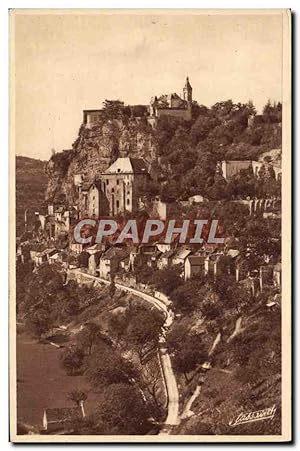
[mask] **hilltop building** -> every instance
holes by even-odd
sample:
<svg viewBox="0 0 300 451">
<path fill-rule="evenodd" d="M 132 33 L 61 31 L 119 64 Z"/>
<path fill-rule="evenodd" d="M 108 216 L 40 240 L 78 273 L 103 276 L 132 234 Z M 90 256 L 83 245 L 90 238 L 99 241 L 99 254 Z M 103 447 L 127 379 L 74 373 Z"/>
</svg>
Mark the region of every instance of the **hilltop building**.
<svg viewBox="0 0 300 451">
<path fill-rule="evenodd" d="M 162 116 L 171 116 L 187 120 L 191 120 L 192 116 L 192 87 L 189 81 L 189 79 L 187 76 L 186 82 L 183 88 L 183 99 L 176 93 L 166 94 L 159 97 L 156 96 L 151 98 L 149 107 L 150 117 L 158 118 Z"/>
</svg>

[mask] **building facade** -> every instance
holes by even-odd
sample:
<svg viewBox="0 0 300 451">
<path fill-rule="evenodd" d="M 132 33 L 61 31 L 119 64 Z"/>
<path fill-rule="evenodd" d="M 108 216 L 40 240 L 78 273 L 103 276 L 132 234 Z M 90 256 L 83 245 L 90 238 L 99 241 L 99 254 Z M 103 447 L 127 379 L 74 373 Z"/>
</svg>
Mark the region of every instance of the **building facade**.
<svg viewBox="0 0 300 451">
<path fill-rule="evenodd" d="M 186 82 L 183 88 L 183 99 L 177 93 L 173 93 L 165 95 L 161 95 L 160 97 L 154 96 L 156 97 L 151 98 L 149 107 L 150 117 L 158 118 L 164 116 L 171 116 L 179 118 L 190 121 L 192 117 L 192 87 L 190 84 L 188 76 Z"/>
<path fill-rule="evenodd" d="M 90 217 L 98 217 L 102 215 L 106 215 L 115 216 L 126 211 L 131 212 L 138 208 L 138 201 L 141 189 L 147 181 L 149 177 L 148 169 L 144 160 L 136 158 L 124 157 L 120 157 L 102 174 L 100 179 L 92 183 L 89 188 L 87 195 L 87 209 Z"/>
</svg>

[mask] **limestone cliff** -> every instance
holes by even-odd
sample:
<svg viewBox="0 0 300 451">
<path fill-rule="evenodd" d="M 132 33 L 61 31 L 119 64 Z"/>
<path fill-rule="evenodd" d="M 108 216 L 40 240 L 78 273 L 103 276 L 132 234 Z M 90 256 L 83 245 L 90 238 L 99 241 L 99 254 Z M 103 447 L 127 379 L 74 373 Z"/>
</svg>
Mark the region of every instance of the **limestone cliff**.
<svg viewBox="0 0 300 451">
<path fill-rule="evenodd" d="M 151 176 L 155 175 L 151 192 L 160 195 L 163 200 L 172 202 L 176 199 L 185 200 L 197 193 L 214 200 L 227 199 L 232 195 L 214 182 L 216 163 L 223 160 L 260 160 L 264 155 L 268 157 L 267 161 L 280 169 L 281 139 L 281 117 L 274 124 L 274 118 L 262 117 L 262 121 L 249 126 L 246 120 L 248 109 L 247 105 L 235 105 L 228 101 L 231 113 L 224 113 L 222 105 L 217 104 L 210 109 L 198 107 L 190 121 L 166 115 L 158 118 L 152 125 L 153 118 L 147 116 L 142 107 L 135 116 L 134 107 L 125 107 L 118 101 L 107 101 L 106 106 L 98 113 L 97 122 L 89 122 L 85 120 L 79 130 L 78 135 L 70 150 L 63 151 L 52 156 L 46 168 L 49 180 L 46 196 L 47 200 L 71 205 L 76 204 L 78 193 L 74 183 L 74 175 L 81 175 L 87 184 L 98 178 L 109 165 L 119 157 L 129 156 L 143 158 L 149 166 Z M 253 196 L 253 189 L 248 188 L 244 195 Z M 272 191 L 269 186 L 264 191 Z M 254 193 L 259 196 L 260 192 Z"/>
<path fill-rule="evenodd" d="M 106 120 L 90 129 L 82 125 L 79 131 L 78 136 L 73 144 L 71 149 L 53 155 L 47 165 L 46 170 L 49 180 L 46 197 L 49 202 L 53 200 L 57 202 L 61 200 L 69 204 L 75 204 L 78 194 L 74 182 L 74 175 L 79 174 L 83 176 L 86 183 L 92 182 L 96 178 L 119 156 L 129 156 L 142 158 L 151 165 L 156 158 L 156 153 L 157 147 L 155 135 L 151 126 L 145 118 L 136 118 L 128 119 L 120 119 Z"/>
</svg>

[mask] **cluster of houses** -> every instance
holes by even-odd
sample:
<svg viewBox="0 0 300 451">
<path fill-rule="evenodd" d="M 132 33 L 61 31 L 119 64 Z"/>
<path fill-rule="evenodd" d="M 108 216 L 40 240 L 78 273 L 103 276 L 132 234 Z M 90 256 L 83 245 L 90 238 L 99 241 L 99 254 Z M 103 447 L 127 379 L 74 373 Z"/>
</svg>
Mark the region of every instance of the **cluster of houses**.
<svg viewBox="0 0 300 451">
<path fill-rule="evenodd" d="M 74 184 L 78 191 L 78 204 L 72 207 L 48 205 L 47 213 L 37 213 L 40 235 L 44 237 L 29 248 L 23 243 L 18 247 L 17 258 L 24 262 L 24 259 L 30 259 L 36 267 L 46 262 L 50 264 L 59 263 L 66 267 L 85 266 L 91 275 L 109 280 L 117 274 L 136 274 L 141 267 L 147 266 L 155 270 L 160 270 L 177 265 L 181 268 L 182 277 L 186 280 L 201 274 L 217 277 L 221 273 L 227 272 L 235 275 L 236 280 L 249 280 L 253 292 L 263 289 L 264 284 L 280 285 L 280 266 L 268 263 L 254 274 L 243 270 L 238 243 L 231 243 L 228 239 L 223 246 L 218 245 L 186 246 L 178 243 L 178 236 L 174 234 L 172 243 L 159 242 L 154 243 L 119 247 L 107 244 L 96 244 L 85 247 L 72 239 L 72 230 L 78 220 L 85 217 L 96 218 L 107 216 L 115 217 L 120 214 L 137 211 L 140 207 L 141 189 L 150 178 L 146 161 L 140 158 L 120 157 L 97 179 L 87 185 L 80 174 L 74 175 Z M 217 170 L 227 179 L 243 169 L 251 167 L 257 176 L 260 164 L 269 164 L 249 161 L 226 161 L 219 164 Z M 268 209 L 274 209 L 276 200 L 272 199 L 257 200 L 246 199 L 238 201 L 246 203 L 249 207 L 249 214 L 259 211 L 268 213 Z M 162 219 L 169 217 L 169 205 L 156 198 L 153 202 L 152 216 Z M 206 200 L 199 194 L 181 202 L 185 206 L 199 205 Z M 190 88 L 187 83 L 185 93 L 186 97 Z"/>
<path fill-rule="evenodd" d="M 254 271 L 249 271 L 245 259 L 240 256 L 238 239 L 232 238 L 226 238 L 224 244 L 203 244 L 185 245 L 179 243 L 179 234 L 174 233 L 170 244 L 160 240 L 147 244 L 131 244 L 113 245 L 108 242 L 89 245 L 84 245 L 72 240 L 67 248 L 60 248 L 54 245 L 50 240 L 45 244 L 41 243 L 23 242 L 18 245 L 17 252 L 17 258 L 22 262 L 31 261 L 36 268 L 46 262 L 50 264 L 59 263 L 65 270 L 79 268 L 93 276 L 108 280 L 117 279 L 129 280 L 136 283 L 141 282 L 139 275 L 142 268 L 149 267 L 155 272 L 176 266 L 180 268 L 180 272 L 185 281 L 197 276 L 210 276 L 217 280 L 221 276 L 227 273 L 233 275 L 237 281 L 246 281 L 254 296 L 263 290 L 265 286 L 281 287 L 281 263 L 266 260 L 265 264 Z"/>
<path fill-rule="evenodd" d="M 75 243 L 70 247 L 74 253 L 84 253 L 86 257 L 84 266 L 86 267 L 85 271 L 94 276 L 108 280 L 118 279 L 139 281 L 139 274 L 140 268 L 147 267 L 157 271 L 176 266 L 180 269 L 181 275 L 186 281 L 196 276 L 203 276 L 208 275 L 216 279 L 225 273 L 233 275 L 237 281 L 246 281 L 254 296 L 262 291 L 265 286 L 281 287 L 281 263 L 268 261 L 256 271 L 249 271 L 245 264 L 245 260 L 241 258 L 236 240 L 230 239 L 226 240 L 224 245 L 205 244 L 201 247 L 181 245 L 178 241 L 179 236 L 174 234 L 171 243 L 160 242 L 128 246 L 112 246 L 108 247 L 104 244 L 95 244 L 85 248 L 81 245 L 80 250 Z"/>
</svg>

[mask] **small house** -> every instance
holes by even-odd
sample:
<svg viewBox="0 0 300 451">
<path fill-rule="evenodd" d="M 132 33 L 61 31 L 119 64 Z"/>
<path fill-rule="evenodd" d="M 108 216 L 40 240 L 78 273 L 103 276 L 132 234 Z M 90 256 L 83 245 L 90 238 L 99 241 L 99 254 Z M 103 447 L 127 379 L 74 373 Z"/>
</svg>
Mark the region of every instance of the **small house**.
<svg viewBox="0 0 300 451">
<path fill-rule="evenodd" d="M 193 252 L 189 249 L 183 248 L 177 251 L 173 258 L 172 263 L 175 265 L 179 264 L 184 265 L 186 258 Z"/>
<path fill-rule="evenodd" d="M 190 255 L 186 258 L 184 266 L 184 276 L 185 280 L 187 280 L 196 275 L 203 274 L 204 274 L 205 257 L 203 256 Z"/>
<path fill-rule="evenodd" d="M 125 259 L 128 258 L 129 254 L 128 250 L 116 247 L 110 247 L 100 258 L 99 269 L 99 273 L 100 277 L 109 280 L 120 268 L 120 262 Z"/>
<path fill-rule="evenodd" d="M 158 269 L 164 269 L 170 266 L 174 255 L 174 251 L 171 250 L 166 252 L 161 255 L 157 262 L 157 265 Z"/>
<path fill-rule="evenodd" d="M 75 253 L 78 254 L 80 254 L 84 249 L 84 245 L 81 243 L 79 243 L 74 240 L 70 244 L 70 250 Z"/>
<path fill-rule="evenodd" d="M 55 408 L 45 409 L 43 415 L 43 427 L 44 431 L 55 433 L 61 432 L 72 430 L 74 423 L 75 422 L 81 419 L 85 416 L 84 410 L 82 406 L 77 407 Z"/>
<path fill-rule="evenodd" d="M 201 203 L 205 201 L 205 199 L 202 195 L 198 194 L 196 195 L 192 195 L 194 196 L 189 197 L 188 202 L 189 200 L 189 204 L 196 204 Z"/>
</svg>

